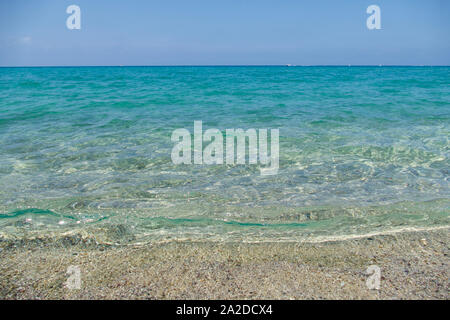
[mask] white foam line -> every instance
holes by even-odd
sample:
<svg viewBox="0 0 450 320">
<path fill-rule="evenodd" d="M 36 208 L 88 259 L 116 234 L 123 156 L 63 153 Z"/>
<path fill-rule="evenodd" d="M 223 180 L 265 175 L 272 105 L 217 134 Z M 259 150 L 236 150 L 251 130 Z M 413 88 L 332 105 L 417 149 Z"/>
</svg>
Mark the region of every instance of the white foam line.
<svg viewBox="0 0 450 320">
<path fill-rule="evenodd" d="M 353 240 L 366 238 L 376 236 L 380 236 L 393 235 L 402 233 L 423 232 L 450 229 L 450 224 L 445 226 L 427 227 L 407 227 L 370 233 L 349 235 L 331 236 L 319 236 L 315 238 L 296 240 L 258 240 L 226 241 L 202 239 L 192 239 L 186 238 L 152 241 L 148 243 L 144 242 L 129 244 L 131 246 L 144 246 L 150 244 L 162 244 L 174 242 L 189 242 L 193 243 L 197 242 L 222 243 L 232 243 L 236 242 L 247 243 L 321 243 L 339 241 Z"/>
<path fill-rule="evenodd" d="M 333 236 L 327 237 L 317 237 L 317 239 L 313 239 L 304 241 L 305 242 L 316 243 L 320 243 L 332 241 L 341 241 L 357 239 L 365 238 L 375 236 L 391 235 L 395 234 L 404 233 L 417 232 L 432 231 L 445 229 L 449 229 L 450 226 L 439 226 L 435 227 L 407 227 L 391 230 L 389 230 L 364 234 L 352 235 Z"/>
</svg>

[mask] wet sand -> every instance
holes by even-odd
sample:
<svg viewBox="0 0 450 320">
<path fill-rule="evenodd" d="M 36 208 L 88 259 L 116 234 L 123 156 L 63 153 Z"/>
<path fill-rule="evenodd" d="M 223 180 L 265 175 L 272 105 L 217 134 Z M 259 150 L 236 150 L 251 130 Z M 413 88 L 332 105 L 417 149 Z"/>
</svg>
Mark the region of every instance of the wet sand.
<svg viewBox="0 0 450 320">
<path fill-rule="evenodd" d="M 4 240 L 0 242 L 0 299 L 7 299 L 449 299 L 449 228 L 432 231 L 406 232 L 388 235 L 376 235 L 355 239 L 331 241 L 316 243 L 256 243 L 172 242 L 155 244 L 124 246 L 100 245 L 85 239 L 66 238 L 53 241 L 42 239 L 38 241 L 16 241 Z M 381 270 L 380 290 L 368 289 L 366 269 L 371 265 L 378 265 Z M 79 267 L 81 272 L 81 289 L 70 289 L 65 286 L 68 277 L 67 268 L 72 265 Z"/>
</svg>

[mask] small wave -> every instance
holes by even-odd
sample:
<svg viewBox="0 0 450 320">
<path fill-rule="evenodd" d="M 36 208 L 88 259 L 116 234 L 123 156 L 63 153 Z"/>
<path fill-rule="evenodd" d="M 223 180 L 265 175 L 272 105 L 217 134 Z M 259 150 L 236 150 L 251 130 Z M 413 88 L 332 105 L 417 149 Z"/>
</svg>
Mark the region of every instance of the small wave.
<svg viewBox="0 0 450 320">
<path fill-rule="evenodd" d="M 50 210 L 34 208 L 27 208 L 29 209 L 18 210 L 8 213 L 0 213 L 0 219 L 11 218 L 16 218 L 21 216 L 30 214 L 31 215 L 43 215 L 59 217 L 64 217 L 69 219 L 76 220 L 76 218 L 71 216 L 64 215 L 60 215 Z"/>
</svg>

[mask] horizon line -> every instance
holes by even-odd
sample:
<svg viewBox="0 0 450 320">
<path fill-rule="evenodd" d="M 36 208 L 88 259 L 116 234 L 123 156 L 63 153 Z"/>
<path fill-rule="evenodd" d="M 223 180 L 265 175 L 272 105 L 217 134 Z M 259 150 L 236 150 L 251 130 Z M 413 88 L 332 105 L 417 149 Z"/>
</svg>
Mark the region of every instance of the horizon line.
<svg viewBox="0 0 450 320">
<path fill-rule="evenodd" d="M 118 67 L 116 68 L 125 67 L 450 67 L 450 65 L 438 65 L 416 64 L 412 65 L 382 64 L 318 64 L 305 65 L 285 64 L 254 64 L 256 65 L 248 64 L 207 64 L 203 65 L 201 64 L 197 65 L 193 64 L 175 64 L 173 65 L 22 65 L 6 66 L 8 65 L 1 66 L 0 64 L 0 68 L 77 68 L 100 67 Z"/>
</svg>

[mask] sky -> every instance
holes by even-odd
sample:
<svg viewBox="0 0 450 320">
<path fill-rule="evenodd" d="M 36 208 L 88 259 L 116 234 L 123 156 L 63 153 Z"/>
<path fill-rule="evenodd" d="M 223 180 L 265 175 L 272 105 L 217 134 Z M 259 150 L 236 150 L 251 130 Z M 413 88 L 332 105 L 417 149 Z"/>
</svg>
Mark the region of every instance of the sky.
<svg viewBox="0 0 450 320">
<path fill-rule="evenodd" d="M 0 0 L 0 66 L 157 65 L 276 65 L 281 64 L 312 65 L 450 65 L 450 1 L 446 0 L 229 0 L 14 0 Z M 81 30 L 69 30 L 66 26 L 67 15 L 66 8 L 73 3 L 81 8 Z M 368 5 L 378 5 L 381 10 L 381 29 L 369 30 L 366 25 Z"/>
</svg>

